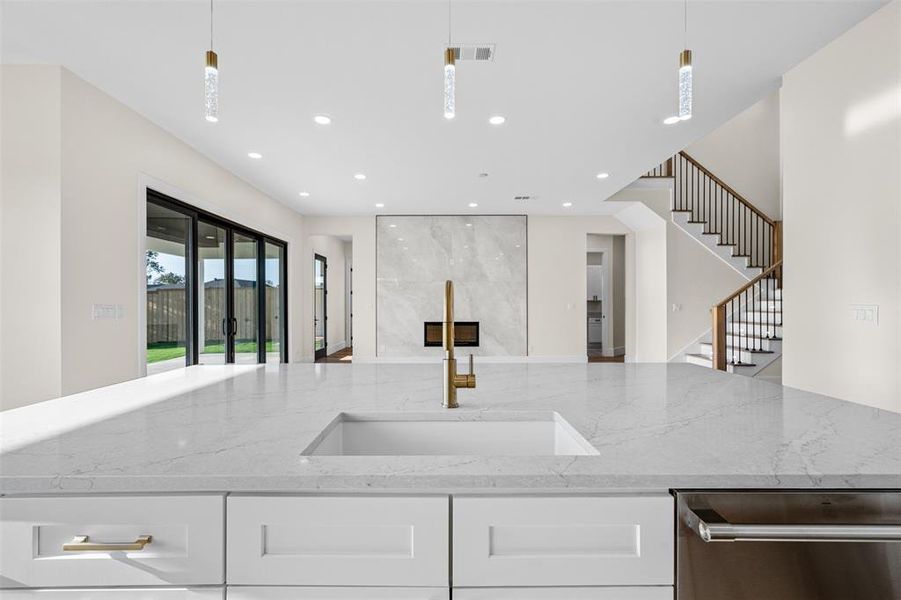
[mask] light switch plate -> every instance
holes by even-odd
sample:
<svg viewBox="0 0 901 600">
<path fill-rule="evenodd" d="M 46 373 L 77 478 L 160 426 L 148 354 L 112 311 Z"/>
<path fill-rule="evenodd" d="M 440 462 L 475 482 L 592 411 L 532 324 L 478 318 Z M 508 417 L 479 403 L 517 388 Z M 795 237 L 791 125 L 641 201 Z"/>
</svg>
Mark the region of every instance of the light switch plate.
<svg viewBox="0 0 901 600">
<path fill-rule="evenodd" d="M 124 317 L 125 310 L 123 305 L 113 304 L 92 304 L 92 319 L 97 320 L 120 319 Z"/>
<path fill-rule="evenodd" d="M 864 324 L 873 325 L 878 325 L 878 305 L 851 304 L 850 307 L 850 314 L 851 320 Z"/>
</svg>

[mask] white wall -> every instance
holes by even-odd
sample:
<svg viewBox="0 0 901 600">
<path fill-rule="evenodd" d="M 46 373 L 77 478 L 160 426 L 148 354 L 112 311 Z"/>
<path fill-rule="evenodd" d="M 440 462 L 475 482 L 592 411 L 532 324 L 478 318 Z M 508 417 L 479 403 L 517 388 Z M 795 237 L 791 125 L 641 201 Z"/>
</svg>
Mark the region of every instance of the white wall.
<svg viewBox="0 0 901 600">
<path fill-rule="evenodd" d="M 779 219 L 781 215 L 780 103 L 779 91 L 770 94 L 734 117 L 700 140 L 690 145 L 685 151 L 771 218 Z"/>
<path fill-rule="evenodd" d="M 300 269 L 302 220 L 299 215 L 231 174 L 168 133 L 67 70 L 56 67 L 3 67 L 4 72 L 51 70 L 40 88 L 4 85 L 4 94 L 23 102 L 38 103 L 60 90 L 60 117 L 56 142 L 60 157 L 59 210 L 48 218 L 58 219 L 56 267 L 50 261 L 47 278 L 34 293 L 41 297 L 61 289 L 61 323 L 39 342 L 43 346 L 61 348 L 61 381 L 58 391 L 46 389 L 37 376 L 22 385 L 42 386 L 42 390 L 0 399 L 4 408 L 63 394 L 67 394 L 138 377 L 143 369 L 141 346 L 144 274 L 142 244 L 145 232 L 143 218 L 145 185 L 215 213 L 289 242 L 289 346 L 292 359 L 300 358 L 296 342 L 301 326 L 292 316 L 300 314 Z M 3 302 L 3 322 L 13 319 L 28 323 L 44 323 L 49 309 L 35 302 L 21 300 L 20 291 L 13 292 L 24 310 Z M 93 303 L 123 305 L 124 317 L 116 320 L 91 320 L 91 308 Z M 14 195 L 4 195 L 4 203 L 27 203 L 38 197 L 33 190 L 22 189 Z M 29 335 L 8 335 L 4 329 L 4 343 L 29 345 Z M 6 218 L 3 227 L 21 227 L 30 220 Z M 42 350 L 24 354 L 32 361 L 47 354 Z M 3 352 L 4 372 L 10 367 L 10 354 Z M 4 146 L 9 137 L 4 129 Z M 8 274 L 4 263 L 3 280 Z"/>
<path fill-rule="evenodd" d="M 0 129 L 2 133 L 0 184 L 3 219 L 0 228 L 0 356 L 0 409 L 10 408 L 61 395 L 62 383 L 60 248 L 61 206 L 60 178 L 61 162 L 60 128 L 61 112 L 60 71 L 58 67 L 4 67 L 0 71 L 2 94 L 0 98 Z"/>
<path fill-rule="evenodd" d="M 326 257 L 327 263 L 327 293 L 326 312 L 327 319 L 326 338 L 328 355 L 344 348 L 346 344 L 345 328 L 346 272 L 345 241 L 337 237 L 325 235 L 314 235 L 308 237 L 308 242 L 313 253 Z M 302 303 L 305 299 L 313 306 L 313 293 L 307 298 L 301 298 Z M 312 343 L 312 338 L 308 340 L 300 340 L 302 344 Z"/>
<path fill-rule="evenodd" d="M 901 246 L 901 70 L 901 2 L 894 0 L 786 74 L 782 94 L 782 150 L 783 162 L 785 277 L 783 381 L 787 385 L 901 412 L 901 321 Z M 870 325 L 850 320 L 851 304 L 879 304 L 879 325 Z"/>
</svg>

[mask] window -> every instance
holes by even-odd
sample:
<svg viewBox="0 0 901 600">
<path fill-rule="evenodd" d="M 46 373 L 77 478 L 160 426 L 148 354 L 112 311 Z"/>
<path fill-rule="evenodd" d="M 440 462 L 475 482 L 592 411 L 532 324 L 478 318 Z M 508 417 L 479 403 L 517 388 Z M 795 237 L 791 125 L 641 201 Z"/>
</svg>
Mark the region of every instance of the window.
<svg viewBox="0 0 901 600">
<path fill-rule="evenodd" d="M 148 189 L 146 247 L 146 318 L 147 374 L 187 365 L 236 363 L 287 362 L 286 260 L 287 246 L 284 242 L 205 212 Z"/>
</svg>

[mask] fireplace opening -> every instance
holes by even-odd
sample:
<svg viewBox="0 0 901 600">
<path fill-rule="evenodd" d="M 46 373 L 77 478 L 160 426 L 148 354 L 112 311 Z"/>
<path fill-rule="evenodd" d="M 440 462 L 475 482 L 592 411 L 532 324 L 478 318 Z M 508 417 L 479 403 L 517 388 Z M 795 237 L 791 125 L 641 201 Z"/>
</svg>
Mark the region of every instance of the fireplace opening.
<svg viewBox="0 0 901 600">
<path fill-rule="evenodd" d="M 454 347 L 475 347 L 479 346 L 479 322 L 469 321 L 454 321 Z M 439 321 L 437 322 L 424 322 L 424 347 L 441 347 L 443 335 L 443 323 Z"/>
</svg>

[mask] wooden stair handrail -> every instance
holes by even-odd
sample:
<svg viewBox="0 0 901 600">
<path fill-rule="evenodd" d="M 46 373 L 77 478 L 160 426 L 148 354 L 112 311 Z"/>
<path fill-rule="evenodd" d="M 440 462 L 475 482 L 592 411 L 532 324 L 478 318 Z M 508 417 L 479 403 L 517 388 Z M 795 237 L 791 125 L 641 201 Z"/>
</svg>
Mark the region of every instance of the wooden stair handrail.
<svg viewBox="0 0 901 600">
<path fill-rule="evenodd" d="M 731 195 L 743 205 L 753 212 L 772 227 L 775 227 L 775 221 L 769 217 L 741 195 L 702 165 L 694 158 L 684 151 L 680 151 L 679 154 L 716 183 L 727 191 Z"/>
<path fill-rule="evenodd" d="M 775 275 L 775 279 L 781 288 L 781 276 L 782 260 L 779 260 L 747 283 L 731 294 L 727 298 L 713 306 L 711 310 L 712 322 L 712 368 L 725 371 L 727 367 L 727 305 L 765 279 L 770 279 Z M 739 299 L 739 307 L 742 300 Z"/>
<path fill-rule="evenodd" d="M 723 307 L 743 292 L 749 289 L 764 279 L 773 274 L 776 270 L 782 266 L 782 261 L 779 260 L 756 277 L 751 280 L 736 291 L 731 294 L 724 300 L 714 305 L 714 308 L 719 307 Z"/>
</svg>

